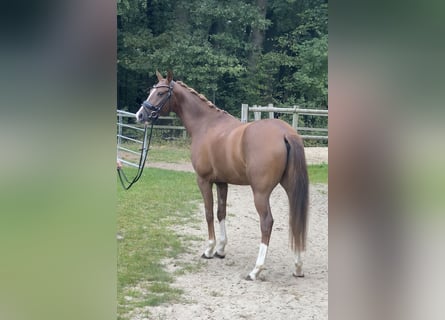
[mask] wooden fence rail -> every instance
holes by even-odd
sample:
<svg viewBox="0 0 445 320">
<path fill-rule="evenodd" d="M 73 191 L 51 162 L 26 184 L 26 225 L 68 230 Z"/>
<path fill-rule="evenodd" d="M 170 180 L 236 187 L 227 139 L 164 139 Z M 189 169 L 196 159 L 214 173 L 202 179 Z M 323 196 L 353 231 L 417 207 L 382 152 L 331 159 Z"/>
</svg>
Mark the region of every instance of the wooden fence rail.
<svg viewBox="0 0 445 320">
<path fill-rule="evenodd" d="M 242 104 L 241 111 L 241 122 L 245 123 L 249 121 L 249 111 L 254 113 L 254 121 L 260 120 L 263 112 L 267 112 L 270 119 L 275 118 L 275 113 L 292 114 L 292 126 L 295 130 L 299 132 L 303 131 L 324 132 L 327 134 L 325 135 L 308 135 L 303 134 L 301 135 L 304 139 L 323 140 L 328 140 L 328 128 L 310 127 L 299 127 L 298 125 L 299 115 L 322 116 L 328 116 L 328 110 L 324 109 L 309 109 L 301 108 L 297 106 L 287 107 L 273 107 L 273 104 L 269 104 L 268 106 L 260 106 L 254 105 L 249 107 L 248 104 Z"/>
</svg>

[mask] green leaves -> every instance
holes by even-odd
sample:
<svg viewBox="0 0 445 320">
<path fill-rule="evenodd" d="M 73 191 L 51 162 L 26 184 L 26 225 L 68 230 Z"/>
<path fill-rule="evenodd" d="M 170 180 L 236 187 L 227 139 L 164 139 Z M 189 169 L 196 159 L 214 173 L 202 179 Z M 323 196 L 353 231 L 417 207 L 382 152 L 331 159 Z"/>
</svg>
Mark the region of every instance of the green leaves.
<svg viewBox="0 0 445 320">
<path fill-rule="evenodd" d="M 263 1 L 171 0 L 118 0 L 118 78 L 119 96 L 118 107 L 133 111 L 145 96 L 141 91 L 156 81 L 153 72 L 157 69 L 164 72 L 168 69 L 173 69 L 176 79 L 182 80 L 215 102 L 220 107 L 236 115 L 242 103 L 255 104 L 277 103 L 282 105 L 297 101 L 303 106 L 326 107 L 327 100 L 327 4 L 318 0 L 305 2 L 286 0 L 267 1 L 266 14 L 257 6 Z M 264 42 L 255 42 L 254 31 L 258 41 L 258 32 L 264 33 Z M 141 87 L 142 80 L 146 84 Z"/>
<path fill-rule="evenodd" d="M 293 92 L 292 99 L 296 102 L 304 106 L 312 108 L 325 108 L 327 105 L 328 81 L 327 77 L 328 67 L 328 46 L 327 23 L 327 4 L 320 4 L 318 6 L 306 9 L 298 15 L 301 23 L 293 29 L 290 33 L 282 35 L 277 39 L 278 46 L 283 57 L 283 66 L 285 71 L 283 77 L 283 89 L 287 92 Z"/>
</svg>

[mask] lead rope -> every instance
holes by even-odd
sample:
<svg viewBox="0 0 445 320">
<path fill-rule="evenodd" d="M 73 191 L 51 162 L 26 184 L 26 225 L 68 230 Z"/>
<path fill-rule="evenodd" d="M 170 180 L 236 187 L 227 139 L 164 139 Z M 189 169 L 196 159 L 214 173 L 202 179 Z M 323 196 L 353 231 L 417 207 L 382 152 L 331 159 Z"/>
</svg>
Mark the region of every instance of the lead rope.
<svg viewBox="0 0 445 320">
<path fill-rule="evenodd" d="M 144 169 L 151 141 L 153 130 L 153 128 L 155 121 L 152 121 L 147 145 L 147 125 L 145 125 L 144 133 L 144 137 L 137 173 L 134 178 L 130 181 L 127 177 L 121 166 L 117 167 L 118 176 L 122 186 L 127 191 L 132 185 L 138 181 L 142 174 Z"/>
</svg>

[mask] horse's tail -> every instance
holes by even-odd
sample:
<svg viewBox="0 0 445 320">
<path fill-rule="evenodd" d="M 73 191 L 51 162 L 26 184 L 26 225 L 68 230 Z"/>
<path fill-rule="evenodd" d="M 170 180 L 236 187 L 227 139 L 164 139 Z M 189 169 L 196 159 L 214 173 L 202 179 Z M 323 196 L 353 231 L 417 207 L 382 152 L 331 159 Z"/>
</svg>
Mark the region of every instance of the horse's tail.
<svg viewBox="0 0 445 320">
<path fill-rule="evenodd" d="M 289 212 L 289 231 L 291 247 L 293 251 L 297 250 L 301 251 L 305 250 L 305 246 L 307 229 L 307 216 L 309 200 L 309 183 L 305 155 L 303 143 L 301 139 L 296 135 L 286 135 L 285 140 L 287 151 L 287 165 L 281 182 L 288 195 L 290 211 Z"/>
</svg>

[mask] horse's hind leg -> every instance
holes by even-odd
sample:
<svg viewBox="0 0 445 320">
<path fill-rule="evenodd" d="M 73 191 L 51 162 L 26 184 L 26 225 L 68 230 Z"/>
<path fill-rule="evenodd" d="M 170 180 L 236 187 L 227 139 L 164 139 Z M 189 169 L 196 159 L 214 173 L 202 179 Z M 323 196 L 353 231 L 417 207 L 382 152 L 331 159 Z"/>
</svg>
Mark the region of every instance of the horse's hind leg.
<svg viewBox="0 0 445 320">
<path fill-rule="evenodd" d="M 220 227 L 220 236 L 216 251 L 215 256 L 219 258 L 225 258 L 225 247 L 227 243 L 227 239 L 225 223 L 226 213 L 226 203 L 227 199 L 228 183 L 217 183 L 217 188 L 218 204 L 217 215 Z"/>
<path fill-rule="evenodd" d="M 205 180 L 198 176 L 198 185 L 202 194 L 204 202 L 205 211 L 206 219 L 208 227 L 208 242 L 207 247 L 205 251 L 202 255 L 203 258 L 209 259 L 213 257 L 214 253 L 215 243 L 216 245 L 215 238 L 214 224 L 213 203 L 213 197 L 212 188 L 213 184 Z"/>
<path fill-rule="evenodd" d="M 293 272 L 293 276 L 298 277 L 304 277 L 303 268 L 302 270 L 303 265 L 303 261 L 301 257 L 301 253 L 300 249 L 296 246 L 294 253 L 294 261 L 295 271 Z M 281 183 L 283 187 L 286 191 L 288 195 L 289 199 L 289 203 L 291 203 L 292 196 L 293 196 L 289 191 L 289 189 L 288 180 L 283 180 Z"/>
<path fill-rule="evenodd" d="M 273 223 L 273 218 L 272 216 L 269 202 L 270 192 L 264 193 L 259 193 L 254 191 L 254 198 L 255 206 L 257 210 L 260 217 L 260 222 L 261 232 L 262 236 L 258 255 L 256 263 L 254 268 L 247 277 L 247 280 L 255 280 L 259 274 L 264 268 L 265 259 L 267 254 L 268 247 L 272 229 Z"/>
<path fill-rule="evenodd" d="M 293 272 L 293 276 L 298 277 L 304 277 L 304 274 L 302 270 L 303 262 L 301 258 L 301 254 L 299 250 L 297 249 L 295 252 L 295 261 L 294 259 L 295 269 L 296 267 L 294 274 Z"/>
</svg>

